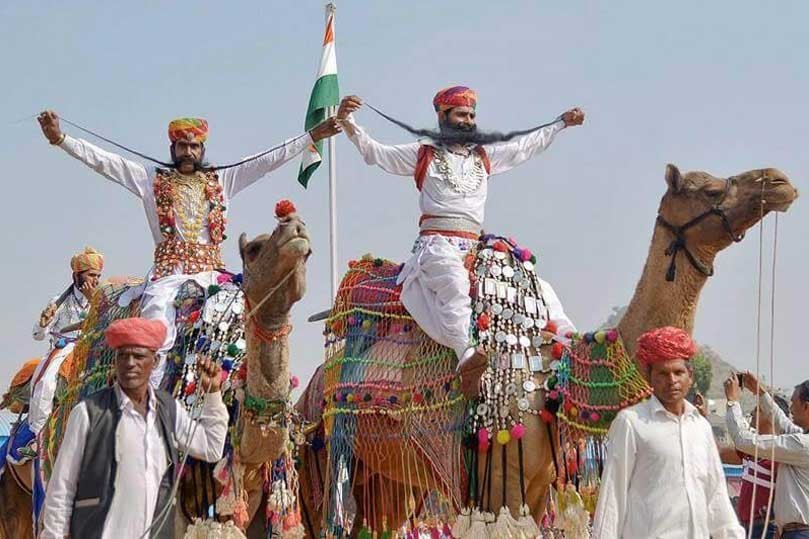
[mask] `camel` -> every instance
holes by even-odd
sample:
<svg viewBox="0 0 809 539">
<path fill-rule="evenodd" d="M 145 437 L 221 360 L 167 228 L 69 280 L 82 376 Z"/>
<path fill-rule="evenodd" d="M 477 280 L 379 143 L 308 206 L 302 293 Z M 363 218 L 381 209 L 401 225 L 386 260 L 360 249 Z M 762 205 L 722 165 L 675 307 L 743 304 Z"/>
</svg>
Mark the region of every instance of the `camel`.
<svg viewBox="0 0 809 539">
<path fill-rule="evenodd" d="M 773 211 L 786 211 L 799 194 L 784 173 L 772 168 L 751 170 L 726 179 L 698 171 L 682 174 L 676 166 L 668 164 L 665 175 L 667 189 L 661 200 L 645 265 L 631 302 L 617 329 L 630 357 L 634 357 L 635 340 L 645 331 L 660 326 L 676 326 L 691 332 L 700 294 L 713 270 L 713 264 L 718 253 L 743 238 L 744 232 L 760 221 L 763 216 Z M 537 523 L 544 512 L 549 489 L 557 477 L 551 447 L 554 426 L 548 427 L 537 419 L 526 423 L 524 441 L 524 480 L 527 506 Z M 500 488 L 492 489 L 489 510 L 496 513 L 505 504 L 515 516 L 521 504 L 520 481 L 516 444 L 507 444 L 508 457 L 505 474 L 497 458 L 493 460 L 491 484 L 501 485 L 504 478 L 508 487 L 504 501 Z M 316 532 L 322 519 L 322 507 L 316 506 L 312 486 L 304 484 L 312 477 L 311 468 L 326 469 L 326 451 L 314 451 L 311 446 L 302 456 L 302 499 Z M 413 484 L 392 469 L 381 467 L 371 478 L 393 484 L 376 492 L 404 491 L 412 494 L 424 486 Z M 319 421 L 310 394 L 322 386 L 320 369 L 299 403 L 299 409 L 308 415 L 310 421 Z M 468 366 L 462 373 L 465 387 L 477 390 L 477 382 L 487 367 L 486 363 Z M 402 523 L 401 514 L 375 508 L 374 522 Z M 353 494 L 358 500 L 358 509 L 365 506 L 362 497 L 373 491 L 354 484 Z M 430 477 L 429 463 L 412 464 L 418 471 L 410 476 Z M 542 410 L 544 401 L 543 391 L 534 392 L 532 408 Z M 368 517 L 360 513 L 354 521 L 354 531 L 365 523 Z M 366 469 L 377 461 L 361 463 Z M 483 470 L 482 461 L 477 469 Z"/>
<path fill-rule="evenodd" d="M 244 267 L 245 310 L 249 315 L 245 337 L 247 348 L 244 360 L 248 370 L 245 391 L 255 402 L 270 403 L 266 413 L 241 413 L 239 425 L 238 459 L 243 475 L 241 487 L 246 494 L 248 524 L 253 522 L 248 536 L 263 537 L 264 511 L 258 511 L 264 498 L 262 467 L 278 459 L 290 448 L 288 422 L 291 410 L 287 404 L 290 388 L 288 335 L 290 331 L 289 316 L 292 305 L 301 299 L 305 292 L 306 262 L 311 251 L 308 232 L 302 220 L 294 213 L 281 218 L 273 234 L 262 234 L 249 242 L 243 233 L 239 239 L 239 248 Z M 11 530 L 9 537 L 31 537 L 31 496 L 10 480 L 10 474 L 4 474 L 0 481 L 0 502 L 6 510 L 13 504 L 16 510 L 3 512 L 8 518 L 0 518 L 0 530 Z M 194 496 L 197 488 L 186 483 L 182 487 L 182 493 Z M 183 530 L 188 523 L 177 511 L 177 530 Z M 181 499 L 187 514 L 193 504 L 186 499 Z"/>
</svg>

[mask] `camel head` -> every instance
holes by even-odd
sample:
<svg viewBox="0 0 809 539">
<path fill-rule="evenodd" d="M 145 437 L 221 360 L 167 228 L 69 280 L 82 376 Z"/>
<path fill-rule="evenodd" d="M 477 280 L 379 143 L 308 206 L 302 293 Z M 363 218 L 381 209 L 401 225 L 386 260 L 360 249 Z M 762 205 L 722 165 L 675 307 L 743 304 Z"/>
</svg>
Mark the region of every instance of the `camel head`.
<svg viewBox="0 0 809 539">
<path fill-rule="evenodd" d="M 256 308 L 263 301 L 259 309 L 258 315 L 266 324 L 284 323 L 293 304 L 303 297 L 306 287 L 306 262 L 311 252 L 309 236 L 305 223 L 299 218 L 293 207 L 290 212 L 277 215 L 279 222 L 272 234 L 262 234 L 249 242 L 243 233 L 239 239 L 240 252 L 244 267 L 244 288 L 246 296 L 252 308 Z"/>
<path fill-rule="evenodd" d="M 665 177 L 668 188 L 660 203 L 659 214 L 661 220 L 678 228 L 696 219 L 703 218 L 683 230 L 684 240 L 694 252 L 710 257 L 742 238 L 746 230 L 756 224 L 762 217 L 772 211 L 786 211 L 798 195 L 798 191 L 794 188 L 785 174 L 774 168 L 750 170 L 728 178 L 719 178 L 704 172 L 696 171 L 682 174 L 676 166 L 668 164 Z"/>
</svg>

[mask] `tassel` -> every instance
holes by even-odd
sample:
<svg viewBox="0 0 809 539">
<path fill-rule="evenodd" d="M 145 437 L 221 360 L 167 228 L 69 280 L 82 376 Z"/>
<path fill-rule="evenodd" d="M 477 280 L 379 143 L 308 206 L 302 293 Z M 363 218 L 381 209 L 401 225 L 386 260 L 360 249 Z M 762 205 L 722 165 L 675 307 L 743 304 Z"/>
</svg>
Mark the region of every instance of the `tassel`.
<svg viewBox="0 0 809 539">
<path fill-rule="evenodd" d="M 512 516 L 509 509 L 503 505 L 500 510 L 497 520 L 494 525 L 491 537 L 494 539 L 505 539 L 525 537 L 521 528 L 517 521 Z"/>
<path fill-rule="evenodd" d="M 490 512 L 485 512 L 482 514 L 486 525 L 486 529 L 487 537 L 490 538 L 493 536 L 496 520 L 494 513 Z"/>
<path fill-rule="evenodd" d="M 470 508 L 464 507 L 458 516 L 451 530 L 452 537 L 459 539 L 464 539 L 469 531 L 471 522 L 470 514 L 471 514 Z"/>
<path fill-rule="evenodd" d="M 233 510 L 233 518 L 235 525 L 244 531 L 249 523 L 249 514 L 244 491 L 241 497 L 235 503 Z"/>
<path fill-rule="evenodd" d="M 540 530 L 530 512 L 530 510 L 527 504 L 523 504 L 520 509 L 520 517 L 517 523 L 517 525 L 527 537 L 531 538 L 536 537 L 540 534 Z"/>
<path fill-rule="evenodd" d="M 470 519 L 471 524 L 465 539 L 488 539 L 485 519 L 484 515 L 476 509 L 472 513 Z"/>
</svg>

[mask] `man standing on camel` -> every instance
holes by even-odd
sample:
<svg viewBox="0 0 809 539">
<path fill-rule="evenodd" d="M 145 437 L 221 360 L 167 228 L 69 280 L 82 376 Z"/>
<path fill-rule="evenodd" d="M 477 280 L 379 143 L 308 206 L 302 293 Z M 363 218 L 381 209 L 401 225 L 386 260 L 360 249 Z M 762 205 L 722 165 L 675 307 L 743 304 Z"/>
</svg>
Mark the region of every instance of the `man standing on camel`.
<svg viewBox="0 0 809 539">
<path fill-rule="evenodd" d="M 489 177 L 509 170 L 527 161 L 548 147 L 557 133 L 566 127 L 583 124 L 585 114 L 577 108 L 567 111 L 553 124 L 506 141 L 482 144 L 475 142 L 477 96 L 473 90 L 461 85 L 440 90 L 433 100 L 442 140 L 428 140 L 394 146 L 382 144 L 372 138 L 357 124 L 352 114 L 362 106 L 362 100 L 356 96 L 343 97 L 337 116 L 367 164 L 376 165 L 391 174 L 413 177 L 420 194 L 420 234 L 413 249 L 413 254 L 400 273 L 398 281 L 402 286 L 401 301 L 425 333 L 435 341 L 454 350 L 459 360 L 459 369 L 475 355 L 474 365 L 485 360 L 483 351 L 476 351 L 470 337 L 472 310 L 468 270 L 464 265 L 465 254 L 477 242 L 483 225 Z M 543 298 L 548 308 L 549 320 L 554 320 L 561 335 L 575 329 L 565 314 L 560 301 L 549 284 L 540 280 Z"/>
<path fill-rule="evenodd" d="M 58 117 L 54 111 L 45 111 L 37 118 L 48 141 L 82 162 L 103 176 L 127 189 L 141 200 L 156 246 L 153 265 L 147 277 L 141 300 L 141 317 L 163 321 L 168 329 L 165 341 L 159 349 L 159 362 L 152 375 L 152 386 L 159 386 L 163 374 L 165 353 L 172 348 L 176 336 L 174 299 L 180 286 L 189 279 L 206 288 L 217 283 L 218 271 L 224 269 L 219 245 L 225 238 L 227 207 L 234 196 L 266 175 L 297 156 L 311 144 L 339 133 L 342 129 L 333 117 L 316 126 L 308 133 L 292 139 L 277 149 L 245 159 L 239 164 L 218 171 L 204 164 L 205 146 L 208 135 L 208 122 L 202 119 L 184 118 L 169 123 L 168 133 L 173 166 L 169 168 L 150 168 L 106 151 L 84 140 L 71 137 L 62 132 Z"/>
</svg>

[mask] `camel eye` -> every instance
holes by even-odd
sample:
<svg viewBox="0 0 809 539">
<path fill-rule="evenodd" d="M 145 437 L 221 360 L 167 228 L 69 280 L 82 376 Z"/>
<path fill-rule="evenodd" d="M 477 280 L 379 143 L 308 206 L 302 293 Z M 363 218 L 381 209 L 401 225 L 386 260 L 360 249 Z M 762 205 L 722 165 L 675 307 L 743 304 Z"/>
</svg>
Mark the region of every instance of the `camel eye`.
<svg viewBox="0 0 809 539">
<path fill-rule="evenodd" d="M 253 244 L 253 245 L 248 246 L 246 250 L 247 257 L 250 259 L 254 259 L 260 253 L 261 249 L 261 245 L 257 244 Z"/>
<path fill-rule="evenodd" d="M 709 187 L 703 190 L 703 191 L 708 197 L 713 198 L 717 198 L 723 195 L 725 191 L 724 187 Z"/>
</svg>

